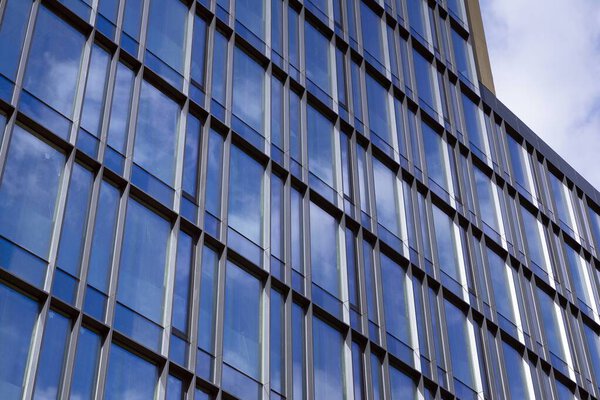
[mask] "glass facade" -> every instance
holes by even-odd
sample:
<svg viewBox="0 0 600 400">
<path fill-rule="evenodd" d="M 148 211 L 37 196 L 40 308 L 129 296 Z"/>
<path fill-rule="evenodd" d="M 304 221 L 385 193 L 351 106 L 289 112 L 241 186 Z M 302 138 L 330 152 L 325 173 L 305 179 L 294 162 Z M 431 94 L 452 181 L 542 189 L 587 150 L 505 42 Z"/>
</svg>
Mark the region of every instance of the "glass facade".
<svg viewBox="0 0 600 400">
<path fill-rule="evenodd" d="M 600 195 L 513 116 L 478 79 L 467 1 L 383 0 L 93 0 L 0 0 L 0 399 L 251 399 L 271 400 L 388 399 L 587 399 L 600 398 Z"/>
</svg>

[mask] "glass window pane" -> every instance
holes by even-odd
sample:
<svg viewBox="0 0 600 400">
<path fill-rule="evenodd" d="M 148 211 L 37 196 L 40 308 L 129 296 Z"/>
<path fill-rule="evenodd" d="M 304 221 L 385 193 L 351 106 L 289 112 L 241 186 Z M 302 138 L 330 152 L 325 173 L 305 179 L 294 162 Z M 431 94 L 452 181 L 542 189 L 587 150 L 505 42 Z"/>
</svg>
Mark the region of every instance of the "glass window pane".
<svg viewBox="0 0 600 400">
<path fill-rule="evenodd" d="M 27 365 L 33 329 L 39 313 L 39 306 L 37 302 L 4 285 L 0 285 L 0 391 L 7 399 L 20 398 L 22 392 L 25 370 Z"/>
<path fill-rule="evenodd" d="M 88 399 L 93 398 L 100 354 L 100 349 L 102 342 L 100 336 L 94 332 L 84 327 L 80 327 L 75 363 L 73 370 L 73 375 L 71 383 L 71 389 L 70 394 L 72 399 Z"/>
<path fill-rule="evenodd" d="M 231 149 L 231 156 L 229 192 L 228 222 L 230 226 L 250 240 L 257 244 L 262 244 L 262 191 L 264 170 L 261 164 L 256 161 L 239 148 L 233 146 Z"/>
<path fill-rule="evenodd" d="M 546 264 L 546 259 L 544 255 L 545 237 L 540 236 L 540 228 L 542 226 L 535 216 L 526 209 L 522 207 L 521 210 L 521 214 L 523 219 L 524 231 L 523 233 L 527 243 L 528 253 L 530 260 L 538 267 L 547 272 L 548 268 Z"/>
<path fill-rule="evenodd" d="M 21 0 L 9 0 L 5 5 L 4 14 L 0 26 L 0 54 L 2 54 L 0 61 L 0 73 L 11 80 L 15 79 L 20 58 L 31 7 L 33 1 Z"/>
<path fill-rule="evenodd" d="M 495 190 L 495 186 L 486 175 L 477 168 L 473 168 L 478 201 L 479 201 L 479 208 L 482 220 L 485 224 L 491 228 L 496 232 L 498 232 L 499 228 L 496 211 L 496 207 L 493 195 L 493 191 Z"/>
<path fill-rule="evenodd" d="M 361 19 L 362 37 L 363 44 L 367 57 L 370 56 L 370 62 L 376 61 L 381 66 L 383 66 L 383 41 L 381 29 L 381 20 L 377 14 L 369 8 L 366 4 L 361 1 L 360 6 Z"/>
<path fill-rule="evenodd" d="M 68 335 L 70 334 L 71 322 L 68 318 L 56 312 L 50 310 L 46 322 L 45 329 L 40 356 L 38 364 L 35 388 L 33 396 L 34 399 L 47 399 L 58 398 L 63 366 L 66 356 L 66 350 Z"/>
<path fill-rule="evenodd" d="M 63 167 L 65 159 L 63 155 L 41 140 L 16 125 L 13 132 L 0 188 L 0 234 L 15 242 L 43 258 L 47 257 L 54 221 L 55 206 Z"/>
<path fill-rule="evenodd" d="M 202 256 L 202 264 L 200 282 L 200 300 L 198 326 L 198 347 L 209 353 L 213 354 L 214 338 L 214 329 L 216 314 L 215 310 L 216 306 L 217 272 L 219 259 L 218 254 L 209 247 L 204 246 Z"/>
<path fill-rule="evenodd" d="M 206 211 L 210 212 L 213 216 L 220 218 L 221 210 L 221 199 L 222 177 L 223 155 L 224 140 L 222 136 L 211 129 L 209 136 L 206 187 L 205 197 L 206 195 L 205 205 Z"/>
<path fill-rule="evenodd" d="M 377 216 L 378 222 L 382 225 L 389 231 L 398 237 L 400 236 L 399 216 L 398 212 L 397 191 L 397 183 L 395 174 L 377 159 L 373 157 L 373 168 L 375 192 Z"/>
<path fill-rule="evenodd" d="M 471 352 L 470 349 L 471 345 L 469 341 L 467 326 L 467 320 L 463 312 L 451 303 L 444 300 L 448 340 L 452 365 L 453 375 L 463 384 L 473 388 L 473 372 L 470 359 Z"/>
<path fill-rule="evenodd" d="M 188 333 L 188 316 L 191 286 L 191 275 L 194 265 L 193 266 L 194 245 L 192 237 L 184 232 L 180 232 L 177 245 L 177 250 L 173 307 L 172 323 L 173 327 L 184 333 Z"/>
<path fill-rule="evenodd" d="M 183 382 L 178 378 L 170 374 L 168 377 L 167 385 L 166 400 L 184 400 L 184 394 Z"/>
<path fill-rule="evenodd" d="M 462 100 L 464 116 L 465 128 L 471 144 L 475 146 L 482 153 L 486 154 L 487 152 L 483 130 L 483 117 L 482 112 L 474 102 L 463 93 L 462 96 Z"/>
<path fill-rule="evenodd" d="M 456 258 L 456 249 L 454 233 L 454 226 L 453 222 L 449 216 L 433 205 L 433 218 L 438 257 L 441 271 L 445 273 L 456 282 L 460 282 L 458 270 L 458 264 Z"/>
<path fill-rule="evenodd" d="M 117 67 L 110 118 L 108 134 L 108 144 L 115 150 L 122 154 L 125 153 L 126 140 L 128 131 L 131 106 L 131 99 L 133 90 L 134 72 L 123 63 L 119 63 Z"/>
<path fill-rule="evenodd" d="M 85 37 L 69 24 L 43 6 L 38 13 L 28 61 L 27 69 L 24 79 L 24 88 L 65 116 L 70 118 L 73 110 L 73 103 L 75 95 L 82 52 L 85 41 Z"/>
<path fill-rule="evenodd" d="M 381 253 L 381 274 L 386 330 L 395 340 L 399 340 L 406 346 L 410 346 L 410 324 L 408 310 L 408 305 L 405 298 L 405 280 L 406 278 L 404 269 L 386 256 Z M 389 339 L 388 344 L 390 351 L 395 352 L 397 356 L 399 351 L 392 347 L 394 341 Z"/>
<path fill-rule="evenodd" d="M 503 342 L 503 349 L 505 368 L 508 379 L 508 383 L 511 399 L 529 399 L 529 392 L 527 389 L 526 373 L 521 355 L 511 346 Z"/>
<path fill-rule="evenodd" d="M 417 399 L 417 387 L 413 379 L 408 376 L 394 367 L 390 367 L 389 371 L 390 375 L 391 396 L 392 400 L 413 400 Z"/>
<path fill-rule="evenodd" d="M 134 162 L 169 185 L 173 186 L 178 124 L 180 110 L 179 105 L 145 80 L 142 84 L 134 150 Z"/>
<path fill-rule="evenodd" d="M 85 94 L 81 118 L 81 127 L 98 138 L 99 137 L 106 90 L 106 86 L 110 64 L 110 54 L 98 45 L 94 45 L 91 56 L 86 85 Z"/>
<path fill-rule="evenodd" d="M 327 95 L 331 95 L 330 49 L 329 40 L 316 28 L 311 23 L 305 22 L 305 45 L 306 53 L 305 57 L 306 67 L 306 77 L 315 85 L 317 89 L 324 91 Z"/>
<path fill-rule="evenodd" d="M 226 93 L 226 80 L 225 82 L 227 67 L 227 50 L 228 40 L 220 31 L 216 31 L 214 38 L 214 45 L 212 79 L 212 98 L 218 102 L 223 107 L 225 107 Z"/>
<path fill-rule="evenodd" d="M 293 303 L 292 308 L 292 375 L 293 399 L 303 400 L 305 397 L 305 346 L 304 342 L 305 334 L 305 314 L 303 308 L 296 303 Z"/>
<path fill-rule="evenodd" d="M 334 155 L 333 150 L 333 124 L 326 117 L 309 105 L 307 108 L 307 115 L 308 153 L 309 171 L 330 187 L 334 187 L 334 180 L 333 159 Z"/>
<path fill-rule="evenodd" d="M 189 115 L 187 122 L 184 154 L 183 177 L 182 189 L 188 194 L 195 198 L 197 193 L 200 145 L 200 139 L 202 126 L 199 120 L 192 115 Z"/>
<path fill-rule="evenodd" d="M 432 180 L 443 189 L 447 192 L 448 188 L 446 169 L 446 165 L 443 154 L 443 148 L 444 142 L 438 133 L 437 133 L 425 123 L 422 123 L 423 144 L 426 163 L 428 176 Z"/>
<path fill-rule="evenodd" d="M 66 207 L 62 229 L 57 262 L 58 267 L 76 277 L 79 277 L 83 243 L 84 241 L 88 215 L 88 207 L 91 195 L 93 180 L 93 173 L 89 171 L 84 167 L 76 163 L 73 167 L 68 191 Z"/>
<path fill-rule="evenodd" d="M 430 62 L 423 57 L 417 50 L 413 50 L 413 56 L 415 76 L 419 98 L 435 111 L 437 111 L 437 103 L 434 96 L 433 73 L 433 68 Z"/>
<path fill-rule="evenodd" d="M 371 352 L 371 378 L 373 389 L 373 400 L 379 400 L 383 399 L 383 396 L 382 368 L 381 362 L 378 356 Z"/>
<path fill-rule="evenodd" d="M 538 288 L 538 297 L 540 308 L 538 315 L 545 333 L 545 342 L 544 344 L 548 349 L 552 357 L 557 357 L 563 362 L 566 360 L 563 346 L 561 331 L 563 322 L 556 304 L 550 295 Z M 553 365 L 555 360 L 552 358 Z M 558 365 L 558 367 L 563 367 L 562 365 Z"/>
<path fill-rule="evenodd" d="M 127 398 L 138 399 L 150 399 L 154 398 L 156 384 L 158 380 L 158 369 L 155 365 L 115 344 L 112 344 L 110 350 L 109 363 L 105 389 L 105 398 L 108 400 L 119 400 Z"/>
<path fill-rule="evenodd" d="M 260 39 L 264 41 L 265 37 L 265 0 L 235 0 L 236 19 L 240 22 L 255 35 Z"/>
<path fill-rule="evenodd" d="M 284 296 L 277 291 L 272 289 L 270 299 L 270 366 L 271 375 L 270 384 L 271 389 L 279 393 L 283 393 L 285 382 L 285 359 L 284 316 Z"/>
<path fill-rule="evenodd" d="M 256 379 L 260 379 L 261 349 L 261 319 L 260 314 L 262 285 L 260 281 L 236 265 L 228 262 L 226 271 L 225 294 L 225 305 L 223 351 L 223 358 L 226 363 Z"/>
<path fill-rule="evenodd" d="M 162 321 L 163 302 L 164 296 L 165 267 L 167 254 L 167 248 L 170 232 L 170 223 L 135 200 L 130 199 L 128 203 L 127 212 L 119 272 L 119 282 L 117 292 L 118 301 L 153 321 L 158 323 Z"/>
<path fill-rule="evenodd" d="M 152 53 L 163 61 L 180 74 L 183 74 L 184 52 L 186 25 L 188 10 L 186 6 L 179 0 L 151 0 L 148 24 L 147 47 Z"/>
<path fill-rule="evenodd" d="M 315 400 L 343 400 L 345 397 L 345 388 L 343 374 L 343 361 L 342 356 L 344 343 L 342 335 L 336 330 L 318 318 L 313 318 L 313 341 L 314 379 L 314 396 Z"/>
<path fill-rule="evenodd" d="M 234 52 L 233 93 L 233 113 L 252 129 L 262 135 L 264 135 L 264 100 L 265 96 L 264 89 L 265 73 L 264 68 L 242 50 L 236 47 Z"/>
<path fill-rule="evenodd" d="M 337 243 L 337 238 L 338 224 L 335 218 L 330 215 L 319 207 L 311 203 L 310 208 L 311 267 L 313 282 L 333 296 L 339 297 L 339 273 Z"/>
<path fill-rule="evenodd" d="M 352 360 L 353 376 L 353 380 L 354 400 L 363 400 L 365 397 L 364 389 L 363 366 L 363 353 L 361 348 L 359 344 L 353 341 L 352 346 Z"/>
<path fill-rule="evenodd" d="M 197 15 L 194 18 L 193 39 L 191 65 L 191 76 L 194 81 L 203 88 L 205 83 L 206 57 L 207 25 L 205 20 Z"/>
<path fill-rule="evenodd" d="M 366 74 L 366 84 L 368 109 L 369 127 L 372 133 L 376 134 L 380 138 L 387 142 L 390 146 L 392 142 L 392 137 L 388 99 L 388 91 L 369 74 Z"/>
<path fill-rule="evenodd" d="M 452 28 L 452 40 L 454 52 L 457 71 L 461 77 L 462 77 L 472 84 L 476 84 L 476 79 L 474 79 L 474 75 L 473 70 L 471 66 L 471 50 L 469 45 L 465 39 L 458 33 Z"/>
</svg>

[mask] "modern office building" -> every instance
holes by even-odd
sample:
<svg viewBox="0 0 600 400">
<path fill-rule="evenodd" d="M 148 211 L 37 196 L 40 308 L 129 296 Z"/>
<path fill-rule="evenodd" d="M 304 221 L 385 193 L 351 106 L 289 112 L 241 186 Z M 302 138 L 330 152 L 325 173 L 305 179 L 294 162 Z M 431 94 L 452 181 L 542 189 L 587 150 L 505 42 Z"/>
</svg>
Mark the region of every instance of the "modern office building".
<svg viewBox="0 0 600 400">
<path fill-rule="evenodd" d="M 600 397 L 600 194 L 495 98 L 477 0 L 0 0 L 0 399 L 286 399 L 301 400 L 454 399 L 587 399 Z"/>
</svg>

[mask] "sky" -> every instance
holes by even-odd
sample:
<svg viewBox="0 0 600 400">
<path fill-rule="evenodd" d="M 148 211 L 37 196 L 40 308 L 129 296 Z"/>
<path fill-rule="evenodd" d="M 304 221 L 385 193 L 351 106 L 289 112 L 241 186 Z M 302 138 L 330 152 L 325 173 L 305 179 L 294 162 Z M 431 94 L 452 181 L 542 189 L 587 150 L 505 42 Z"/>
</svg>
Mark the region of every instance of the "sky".
<svg viewBox="0 0 600 400">
<path fill-rule="evenodd" d="M 486 36 L 497 97 L 585 178 L 600 190 L 600 0 L 480 0 Z"/>
</svg>

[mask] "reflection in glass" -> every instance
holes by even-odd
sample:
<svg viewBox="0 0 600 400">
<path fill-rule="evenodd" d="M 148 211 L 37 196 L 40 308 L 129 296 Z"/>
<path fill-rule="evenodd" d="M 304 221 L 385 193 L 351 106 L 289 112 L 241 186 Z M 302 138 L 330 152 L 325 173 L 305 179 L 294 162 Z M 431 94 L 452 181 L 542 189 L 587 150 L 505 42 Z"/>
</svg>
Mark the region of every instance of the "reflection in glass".
<svg viewBox="0 0 600 400">
<path fill-rule="evenodd" d="M 264 89 L 265 71 L 261 66 L 242 50 L 236 47 L 234 52 L 233 93 L 233 113 L 249 126 L 255 131 L 263 135 L 264 125 Z"/>
<path fill-rule="evenodd" d="M 110 400 L 135 399 L 150 399 L 154 398 L 156 384 L 158 380 L 158 369 L 155 365 L 115 344 L 111 344 L 109 362 L 105 390 L 105 399 Z"/>
<path fill-rule="evenodd" d="M 329 41 L 320 31 L 311 24 L 307 22 L 305 24 L 305 44 L 306 54 L 305 58 L 306 68 L 306 77 L 321 90 L 331 96 L 331 83 Z"/>
<path fill-rule="evenodd" d="M 147 48 L 155 55 L 180 74 L 183 74 L 184 52 L 186 26 L 188 10 L 186 6 L 179 0 L 151 0 L 149 13 L 147 43 Z"/>
<path fill-rule="evenodd" d="M 40 357 L 38 365 L 33 399 L 57 399 L 59 396 L 59 392 L 63 366 L 66 356 L 67 341 L 71 326 L 71 321 L 66 317 L 50 309 L 46 322 Z"/>
<path fill-rule="evenodd" d="M 60 180 L 65 160 L 63 155 L 16 124 L 14 129 L 0 186 L 0 234 L 19 244 L 39 256 L 45 258 L 48 254 L 54 219 L 55 208 Z"/>
<path fill-rule="evenodd" d="M 308 153 L 309 171 L 315 175 L 321 180 L 331 187 L 334 186 L 334 170 L 333 135 L 333 124 L 328 119 L 310 105 L 307 108 L 307 124 L 308 146 Z"/>
<path fill-rule="evenodd" d="M 100 137 L 100 129 L 102 121 L 102 114 L 104 107 L 105 94 L 110 62 L 110 55 L 101 46 L 93 45 L 86 85 L 81 118 L 81 127 L 96 137 Z"/>
<path fill-rule="evenodd" d="M 342 354 L 343 348 L 343 337 L 339 332 L 318 318 L 313 318 L 313 338 L 314 382 L 314 400 L 342 400 L 346 397 L 344 393 L 343 364 Z"/>
<path fill-rule="evenodd" d="M 340 279 L 338 262 L 337 239 L 338 224 L 335 218 L 311 202 L 310 207 L 311 270 L 313 282 L 334 296 L 339 298 L 340 284 Z"/>
<path fill-rule="evenodd" d="M 19 61 L 24 40 L 32 2 L 31 0 L 9 0 L 5 5 L 2 18 L 0 22 L 0 53 L 2 56 L 0 59 L 0 73 L 5 76 L 14 81 L 16 76 Z"/>
<path fill-rule="evenodd" d="M 93 397 L 100 354 L 101 340 L 100 336 L 94 332 L 84 327 L 80 327 L 79 336 L 71 386 L 71 390 L 70 394 L 72 399 L 88 399 Z"/>
</svg>

